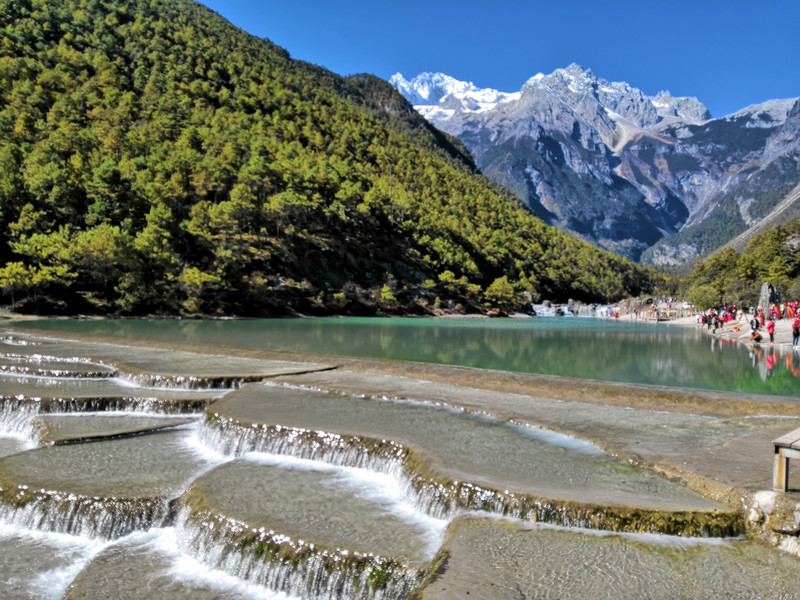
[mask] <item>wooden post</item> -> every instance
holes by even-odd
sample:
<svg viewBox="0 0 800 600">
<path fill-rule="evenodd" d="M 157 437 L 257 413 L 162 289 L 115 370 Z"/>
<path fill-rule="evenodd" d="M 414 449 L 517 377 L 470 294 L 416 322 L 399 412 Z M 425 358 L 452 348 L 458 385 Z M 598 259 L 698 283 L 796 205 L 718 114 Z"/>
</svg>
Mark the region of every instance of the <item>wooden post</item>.
<svg viewBox="0 0 800 600">
<path fill-rule="evenodd" d="M 773 489 L 785 492 L 789 490 L 789 459 L 800 459 L 800 428 L 799 428 L 788 433 L 773 441 L 774 449 L 773 482 Z"/>
<path fill-rule="evenodd" d="M 785 456 L 783 448 L 775 446 L 774 464 L 773 471 L 773 489 L 788 492 L 789 478 L 789 458 Z"/>
</svg>

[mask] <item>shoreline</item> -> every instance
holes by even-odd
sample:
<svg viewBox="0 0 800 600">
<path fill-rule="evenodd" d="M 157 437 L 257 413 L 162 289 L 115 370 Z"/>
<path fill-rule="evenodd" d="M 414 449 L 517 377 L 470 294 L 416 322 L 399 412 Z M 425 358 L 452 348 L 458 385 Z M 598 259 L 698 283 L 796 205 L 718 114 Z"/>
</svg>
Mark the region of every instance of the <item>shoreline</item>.
<svg viewBox="0 0 800 600">
<path fill-rule="evenodd" d="M 695 328 L 711 338 L 734 343 L 742 343 L 753 348 L 766 349 L 792 350 L 792 332 L 790 319 L 780 319 L 775 321 L 774 343 L 770 343 L 764 327 L 759 329 L 763 339 L 759 342 L 749 342 L 750 333 L 749 316 L 744 321 L 731 321 L 722 325 L 715 331 L 698 322 L 699 314 L 662 319 L 643 317 L 634 317 L 633 313 L 627 312 L 615 317 L 608 317 L 579 315 L 539 316 L 522 313 L 513 313 L 502 316 L 493 316 L 482 314 L 445 313 L 420 316 L 403 316 L 377 315 L 373 318 L 412 318 L 449 320 L 454 319 L 509 319 L 578 318 L 637 323 L 655 326 L 674 326 L 684 328 Z M 197 317 L 165 316 L 133 316 L 129 317 L 88 315 L 29 315 L 11 311 L 8 306 L 0 306 L 0 321 L 15 322 L 50 320 L 94 320 L 98 321 L 118 319 L 131 320 L 174 320 L 179 321 L 226 320 L 285 319 L 342 318 L 349 317 L 344 315 L 321 317 L 300 315 L 291 317 L 217 317 L 207 316 Z"/>
<path fill-rule="evenodd" d="M 684 327 L 695 327 L 710 337 L 729 341 L 738 342 L 763 348 L 787 346 L 791 349 L 792 338 L 791 319 L 780 319 L 775 321 L 774 343 L 770 344 L 768 335 L 763 327 L 759 329 L 763 339 L 759 342 L 749 342 L 750 331 L 749 319 L 742 321 L 731 321 L 722 325 L 716 332 L 697 322 L 698 316 L 682 317 L 662 323 Z M 738 327 L 739 331 L 733 331 Z"/>
<path fill-rule="evenodd" d="M 800 399 L 790 396 L 626 382 L 561 375 L 507 371 L 469 366 L 420 362 L 389 358 L 369 358 L 301 351 L 263 349 L 227 346 L 216 346 L 200 342 L 178 342 L 99 333 L 70 332 L 44 329 L 26 329 L 23 323 L 17 333 L 57 340 L 69 340 L 205 354 L 214 349 L 213 354 L 249 359 L 285 362 L 324 363 L 333 365 L 335 369 L 392 376 L 408 377 L 438 383 L 484 389 L 501 393 L 524 394 L 540 397 L 549 397 L 564 401 L 584 401 L 649 410 L 658 410 L 666 405 L 670 411 L 697 413 L 717 417 L 749 417 L 759 414 L 782 415 L 800 419 Z M 753 412 L 756 405 L 761 413 Z M 15 331 L 12 323 L 10 330 Z"/>
</svg>

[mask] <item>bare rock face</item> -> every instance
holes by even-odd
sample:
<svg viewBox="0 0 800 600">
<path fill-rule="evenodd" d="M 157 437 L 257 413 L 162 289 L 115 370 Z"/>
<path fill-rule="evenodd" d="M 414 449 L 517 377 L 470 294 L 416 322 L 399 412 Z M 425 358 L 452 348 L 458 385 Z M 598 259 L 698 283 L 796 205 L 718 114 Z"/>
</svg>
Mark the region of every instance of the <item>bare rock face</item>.
<svg viewBox="0 0 800 600">
<path fill-rule="evenodd" d="M 759 306 L 763 308 L 766 312 L 773 302 L 775 302 L 776 294 L 775 289 L 771 283 L 765 282 L 762 286 L 760 294 Z"/>
<path fill-rule="evenodd" d="M 800 100 L 775 100 L 714 120 L 705 106 L 694 98 L 675 98 L 667 91 L 651 97 L 626 83 L 608 82 L 576 64 L 530 78 L 516 94 L 481 88 L 440 74 L 423 74 L 410 81 L 397 74 L 390 82 L 435 126 L 462 139 L 484 174 L 515 191 L 539 218 L 601 247 L 638 261 L 659 264 L 682 264 L 706 255 L 766 217 L 800 180 Z M 800 218 L 800 200 L 795 210 Z"/>
</svg>

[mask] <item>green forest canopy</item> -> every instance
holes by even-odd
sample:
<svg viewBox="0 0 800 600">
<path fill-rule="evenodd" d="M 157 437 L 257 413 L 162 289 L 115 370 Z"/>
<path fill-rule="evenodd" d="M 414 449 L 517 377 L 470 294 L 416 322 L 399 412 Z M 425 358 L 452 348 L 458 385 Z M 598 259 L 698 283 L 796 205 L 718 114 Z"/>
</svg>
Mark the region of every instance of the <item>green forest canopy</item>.
<svg viewBox="0 0 800 600">
<path fill-rule="evenodd" d="M 653 272 L 550 228 L 526 212 L 510 193 L 480 176 L 460 142 L 428 126 L 387 83 L 369 75 L 344 78 L 292 58 L 276 45 L 242 32 L 208 9 L 188 0 L 0 0 L 0 285 L 11 302 L 24 299 L 29 310 L 131 314 L 237 314 L 425 312 L 440 304 L 462 303 L 468 311 L 492 306 L 512 311 L 528 296 L 558 300 L 607 301 L 652 290 L 662 280 Z"/>
<path fill-rule="evenodd" d="M 707 308 L 713 304 L 725 303 L 748 307 L 758 305 L 761 287 L 764 282 L 771 282 L 784 301 L 800 300 L 800 220 L 795 220 L 783 225 L 768 229 L 750 240 L 744 252 L 740 254 L 732 247 L 725 248 L 697 264 L 691 275 L 683 281 L 681 287 L 685 295 L 700 308 Z"/>
</svg>

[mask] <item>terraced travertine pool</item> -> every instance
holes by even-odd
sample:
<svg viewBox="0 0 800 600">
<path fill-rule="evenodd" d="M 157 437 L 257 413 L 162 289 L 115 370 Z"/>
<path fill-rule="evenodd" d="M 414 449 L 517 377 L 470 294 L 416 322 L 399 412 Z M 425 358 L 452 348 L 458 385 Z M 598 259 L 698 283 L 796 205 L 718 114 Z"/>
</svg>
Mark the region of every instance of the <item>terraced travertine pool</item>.
<svg viewBox="0 0 800 600">
<path fill-rule="evenodd" d="M 650 402 L 637 407 L 543 396 L 474 385 L 475 380 L 427 381 L 401 363 L 362 365 L 330 357 L 274 354 L 207 346 L 43 335 L 19 330 L 6 333 L 0 367 L 0 576 L 9 598 L 447 598 L 578 597 L 681 597 L 703 589 L 703 597 L 800 597 L 787 583 L 800 574 L 798 560 L 745 540 L 740 511 L 605 450 L 646 459 L 714 449 L 745 437 L 796 426 L 797 417 L 782 399 L 756 404 L 767 412 L 754 419 L 750 399 L 730 409 L 734 414 L 699 414 L 690 410 L 654 410 Z"/>
</svg>

